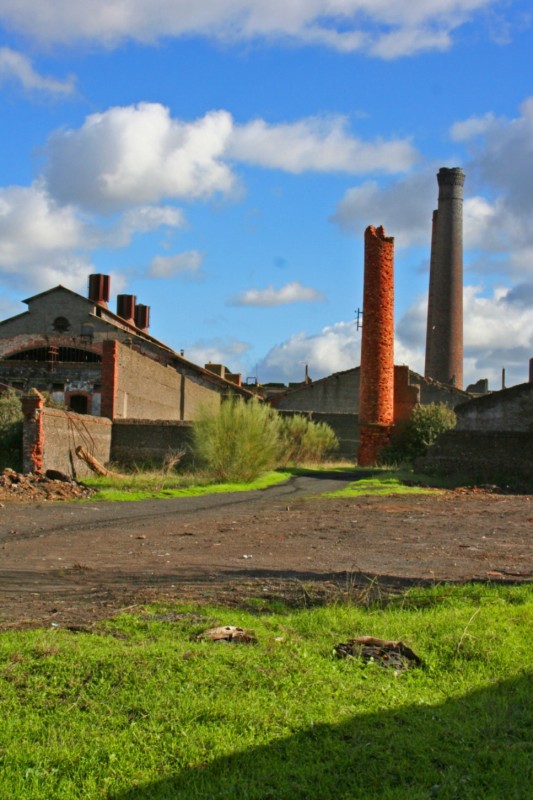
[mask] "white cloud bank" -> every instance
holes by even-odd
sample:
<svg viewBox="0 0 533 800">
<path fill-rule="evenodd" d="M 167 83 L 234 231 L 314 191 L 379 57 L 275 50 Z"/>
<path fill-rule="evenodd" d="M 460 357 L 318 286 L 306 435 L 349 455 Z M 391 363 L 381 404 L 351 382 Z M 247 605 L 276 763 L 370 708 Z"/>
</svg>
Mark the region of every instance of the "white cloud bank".
<svg viewBox="0 0 533 800">
<path fill-rule="evenodd" d="M 68 95 L 73 93 L 75 88 L 75 79 L 71 76 L 63 81 L 47 76 L 40 75 L 33 67 L 29 58 L 23 54 L 7 47 L 0 47 L 0 84 L 10 81 L 14 81 L 22 85 L 25 90 L 43 92 L 58 95 Z"/>
<path fill-rule="evenodd" d="M 310 287 L 305 287 L 300 282 L 296 281 L 287 284 L 279 289 L 276 289 L 271 285 L 265 289 L 250 289 L 243 292 L 237 296 L 231 298 L 227 301 L 227 305 L 240 306 L 257 306 L 268 307 L 298 303 L 320 302 L 325 300 L 325 296 L 317 290 Z"/>
<path fill-rule="evenodd" d="M 464 294 L 464 357 L 465 385 L 487 377 L 492 390 L 501 388 L 501 369 L 505 368 L 507 386 L 527 381 L 529 358 L 533 357 L 533 316 L 530 311 L 533 298 L 533 281 L 516 289 L 499 288 L 489 296 L 484 295 L 480 286 L 466 286 Z M 296 334 L 286 341 L 272 348 L 257 368 L 260 381 L 279 380 L 302 380 L 302 364 L 308 364 L 311 377 L 316 379 L 359 365 L 361 335 L 354 322 L 338 322 L 313 335 Z M 427 309 L 427 299 L 419 297 L 397 323 L 395 337 L 395 364 L 406 364 L 415 371 L 423 375 Z"/>
<path fill-rule="evenodd" d="M 162 228 L 175 229 L 186 227 L 184 212 L 171 203 L 180 202 L 204 202 L 216 196 L 233 196 L 240 183 L 234 167 L 238 162 L 293 172 L 312 171 L 346 171 L 352 173 L 407 170 L 419 156 L 409 141 L 402 139 L 363 141 L 349 132 L 342 118 L 306 119 L 287 124 L 269 125 L 260 119 L 238 126 L 226 110 L 211 111 L 191 122 L 172 117 L 168 108 L 158 103 L 141 103 L 89 115 L 78 129 L 57 130 L 49 139 L 43 151 L 42 173 L 33 186 L 0 188 L 0 270 L 13 274 L 16 269 L 34 283 L 37 264 L 52 265 L 71 253 L 74 263 L 88 262 L 87 253 L 98 247 L 127 247 L 135 236 Z M 154 257 L 149 272 L 154 277 L 199 273 L 200 255 L 186 255 Z M 298 286 L 282 290 L 282 294 L 255 298 L 258 304 L 318 300 L 319 296 Z"/>
<path fill-rule="evenodd" d="M 6 26 L 46 44 L 84 41 L 112 47 L 128 39 L 149 43 L 165 37 L 177 37 L 197 34 L 228 42 L 249 41 L 260 37 L 323 46 L 346 52 L 359 51 L 385 60 L 429 50 L 445 50 L 450 47 L 455 30 L 481 12 L 497 4 L 495 0 L 411 0 L 407 4 L 394 0 L 269 0 L 205 0 L 195 3 L 182 0 L 91 0 L 89 12 L 85 4 L 62 0 L 0 0 L 0 18 Z"/>
<path fill-rule="evenodd" d="M 291 124 L 268 125 L 265 121 L 259 119 L 235 128 L 228 147 L 228 155 L 239 161 L 270 168 L 277 168 L 293 173 L 308 171 L 325 172 L 342 172 L 348 174 L 367 174 L 371 172 L 394 173 L 410 169 L 418 159 L 418 153 L 407 139 L 398 139 L 389 141 L 378 139 L 374 142 L 365 142 L 347 132 L 347 119 L 333 116 L 304 119 Z"/>
<path fill-rule="evenodd" d="M 156 103 L 141 103 L 135 106 L 115 107 L 101 113 L 90 115 L 79 129 L 58 131 L 50 137 L 46 149 L 45 176 L 49 192 L 61 203 L 74 203 L 91 211 L 108 212 L 142 203 L 158 202 L 163 198 L 204 200 L 216 194 L 230 195 L 239 183 L 229 163 L 239 162 L 296 173 L 308 171 L 366 174 L 376 172 L 396 173 L 408 170 L 419 158 L 417 151 L 407 139 L 378 140 L 366 142 L 351 134 L 343 118 L 306 119 L 284 124 L 269 125 L 262 119 L 238 126 L 226 110 L 211 111 L 191 123 L 172 117 L 168 108 Z"/>
</svg>

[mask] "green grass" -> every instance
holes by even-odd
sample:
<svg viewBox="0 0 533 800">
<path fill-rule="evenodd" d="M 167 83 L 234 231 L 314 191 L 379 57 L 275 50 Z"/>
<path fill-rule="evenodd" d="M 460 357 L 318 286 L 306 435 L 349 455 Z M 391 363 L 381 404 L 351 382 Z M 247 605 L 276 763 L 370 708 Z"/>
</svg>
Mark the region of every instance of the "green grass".
<svg viewBox="0 0 533 800">
<path fill-rule="evenodd" d="M 166 499 L 174 497 L 182 497 L 231 492 L 240 492 L 265 489 L 288 480 L 292 475 L 286 471 L 271 471 L 248 483 L 208 483 L 208 478 L 203 478 L 198 474 L 184 476 L 179 474 L 171 475 L 164 475 L 160 473 L 146 472 L 133 473 L 129 475 L 97 477 L 86 478 L 82 482 L 98 491 L 90 500 L 123 501 L 135 501 L 149 499 Z"/>
<path fill-rule="evenodd" d="M 525 800 L 533 795 L 533 777 L 530 631 L 533 620 L 533 599 L 530 587 L 442 586 L 390 598 L 379 606 L 340 604 L 319 608 L 269 611 L 269 602 L 257 599 L 255 614 L 241 609 L 156 606 L 97 625 L 90 634 L 58 629 L 4 633 L 0 637 L 0 797 L 11 800 L 188 799 L 305 800 L 399 799 Z M 404 640 L 424 661 L 424 666 L 398 675 L 381 667 L 333 657 L 333 645 L 360 634 Z M 239 624 L 254 630 L 258 644 L 241 646 L 192 641 L 195 633 L 214 624 Z"/>
<path fill-rule="evenodd" d="M 370 476 L 368 470 L 360 469 L 362 476 L 349 484 L 346 488 L 324 494 L 325 497 L 353 497 L 370 495 L 375 496 L 418 494 L 425 494 L 438 492 L 440 487 L 444 487 L 445 482 L 435 480 L 426 476 L 416 474 L 407 469 L 387 469 L 375 470 Z M 357 476 L 358 468 L 354 468 L 354 476 Z"/>
</svg>

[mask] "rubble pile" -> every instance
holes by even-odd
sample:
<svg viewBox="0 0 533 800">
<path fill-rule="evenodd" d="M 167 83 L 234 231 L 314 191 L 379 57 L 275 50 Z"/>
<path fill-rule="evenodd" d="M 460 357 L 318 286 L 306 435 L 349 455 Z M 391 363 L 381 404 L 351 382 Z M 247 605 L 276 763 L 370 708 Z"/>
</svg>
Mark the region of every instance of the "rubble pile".
<svg viewBox="0 0 533 800">
<path fill-rule="evenodd" d="M 94 494 L 94 490 L 57 471 L 50 470 L 43 474 L 32 473 L 22 474 L 8 468 L 0 472 L 0 502 L 7 501 L 20 501 L 25 502 L 40 501 L 64 501 L 89 497 Z"/>
</svg>

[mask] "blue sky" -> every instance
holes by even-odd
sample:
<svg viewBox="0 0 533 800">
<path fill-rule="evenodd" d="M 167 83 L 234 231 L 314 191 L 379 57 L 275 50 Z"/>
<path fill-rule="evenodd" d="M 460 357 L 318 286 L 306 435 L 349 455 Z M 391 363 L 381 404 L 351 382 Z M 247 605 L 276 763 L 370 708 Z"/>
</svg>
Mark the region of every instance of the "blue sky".
<svg viewBox="0 0 533 800">
<path fill-rule="evenodd" d="M 367 225 L 383 225 L 395 239 L 396 304 L 395 360 L 423 372 L 431 216 L 437 202 L 436 172 L 442 165 L 465 169 L 465 381 L 488 377 L 492 388 L 499 388 L 504 366 L 508 385 L 528 380 L 528 359 L 533 356 L 533 12 L 530 0 L 229 0 L 90 0 L 82 5 L 63 0 L 0 0 L 1 171 L 0 176 L 0 319 L 23 310 L 19 300 L 60 283 L 84 294 L 91 271 L 112 274 L 112 294 L 127 291 L 152 308 L 151 333 L 197 362 L 218 361 L 261 381 L 303 379 L 305 363 L 315 378 L 359 364 L 360 336 L 355 324 L 355 309 L 362 304 L 363 232 Z"/>
</svg>

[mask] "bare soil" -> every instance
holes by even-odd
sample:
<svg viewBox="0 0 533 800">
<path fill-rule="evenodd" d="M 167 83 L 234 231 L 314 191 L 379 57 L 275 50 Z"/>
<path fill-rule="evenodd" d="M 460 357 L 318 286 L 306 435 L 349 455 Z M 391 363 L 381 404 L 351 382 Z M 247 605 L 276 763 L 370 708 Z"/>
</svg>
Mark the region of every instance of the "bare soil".
<svg viewBox="0 0 533 800">
<path fill-rule="evenodd" d="M 251 598 L 279 598 L 288 602 L 313 603 L 344 593 L 362 598 L 415 585 L 468 581 L 527 582 L 533 578 L 533 495 L 494 494 L 480 490 L 460 490 L 438 494 L 342 499 L 322 499 L 319 494 L 345 485 L 350 475 L 300 478 L 265 491 L 134 503 L 60 503 L 39 499 L 24 503 L 0 494 L 0 628 L 87 626 L 98 620 L 156 599 L 237 604 Z"/>
</svg>

